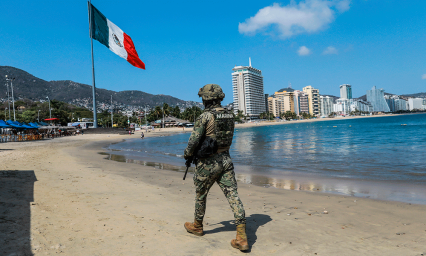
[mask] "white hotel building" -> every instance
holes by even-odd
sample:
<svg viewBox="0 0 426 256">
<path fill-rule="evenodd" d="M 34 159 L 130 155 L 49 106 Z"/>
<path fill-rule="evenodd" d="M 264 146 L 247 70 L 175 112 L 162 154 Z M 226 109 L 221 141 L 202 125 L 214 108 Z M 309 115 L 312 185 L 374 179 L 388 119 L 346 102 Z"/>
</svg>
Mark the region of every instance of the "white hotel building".
<svg viewBox="0 0 426 256">
<path fill-rule="evenodd" d="M 259 114 L 266 111 L 264 90 L 263 83 L 263 77 L 261 71 L 251 66 L 251 60 L 249 66 L 236 66 L 231 70 L 233 70 L 232 77 L 233 93 L 234 113 L 238 115 L 238 110 L 243 111 L 243 114 L 252 118 L 258 118 Z"/>
<path fill-rule="evenodd" d="M 326 96 L 320 96 L 320 113 L 322 117 L 326 117 L 330 115 L 333 111 L 334 110 L 333 108 L 334 100 L 332 97 Z"/>
</svg>

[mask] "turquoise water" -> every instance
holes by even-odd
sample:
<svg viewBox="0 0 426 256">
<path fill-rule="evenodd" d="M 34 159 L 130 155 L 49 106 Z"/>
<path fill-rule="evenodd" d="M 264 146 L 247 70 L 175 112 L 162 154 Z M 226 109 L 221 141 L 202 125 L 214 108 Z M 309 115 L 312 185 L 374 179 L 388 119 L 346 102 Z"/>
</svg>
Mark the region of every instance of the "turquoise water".
<svg viewBox="0 0 426 256">
<path fill-rule="evenodd" d="M 426 203 L 426 128 L 426 114 L 409 115 L 339 120 L 266 126 L 257 126 L 249 128 L 236 128 L 233 144 L 230 153 L 235 165 L 237 176 L 240 181 L 265 186 L 290 189 L 326 192 L 418 203 Z M 184 162 L 182 155 L 190 134 L 179 134 L 172 136 L 130 140 L 112 145 L 108 149 L 114 154 L 143 163 L 154 162 L 183 168 Z"/>
</svg>

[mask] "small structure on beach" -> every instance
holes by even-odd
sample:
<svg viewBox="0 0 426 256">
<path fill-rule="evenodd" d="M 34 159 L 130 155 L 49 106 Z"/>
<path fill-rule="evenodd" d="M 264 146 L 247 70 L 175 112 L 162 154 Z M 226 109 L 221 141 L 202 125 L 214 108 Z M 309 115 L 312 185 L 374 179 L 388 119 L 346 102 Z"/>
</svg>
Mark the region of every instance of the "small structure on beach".
<svg viewBox="0 0 426 256">
<path fill-rule="evenodd" d="M 190 123 L 186 120 L 181 119 L 171 116 L 169 116 L 162 119 L 157 120 L 150 125 L 157 127 L 159 126 L 164 127 L 176 127 L 183 126 Z"/>
</svg>

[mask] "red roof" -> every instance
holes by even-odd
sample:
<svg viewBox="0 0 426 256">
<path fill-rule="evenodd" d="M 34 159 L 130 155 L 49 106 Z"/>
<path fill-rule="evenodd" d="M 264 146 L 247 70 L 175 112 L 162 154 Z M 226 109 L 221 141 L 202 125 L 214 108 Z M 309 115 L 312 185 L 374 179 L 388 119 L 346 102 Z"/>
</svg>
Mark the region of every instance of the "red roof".
<svg viewBox="0 0 426 256">
<path fill-rule="evenodd" d="M 47 118 L 49 119 L 45 119 L 45 121 L 50 121 L 59 120 L 59 118 Z"/>
</svg>

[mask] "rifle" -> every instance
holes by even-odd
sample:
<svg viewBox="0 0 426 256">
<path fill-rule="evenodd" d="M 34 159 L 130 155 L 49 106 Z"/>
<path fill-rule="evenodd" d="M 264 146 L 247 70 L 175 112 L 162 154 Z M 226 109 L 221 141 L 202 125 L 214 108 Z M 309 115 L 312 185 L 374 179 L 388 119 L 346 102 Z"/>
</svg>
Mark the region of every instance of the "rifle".
<svg viewBox="0 0 426 256">
<path fill-rule="evenodd" d="M 188 170 L 191 165 L 191 162 L 192 164 L 194 158 L 192 157 L 190 158 L 187 160 L 186 159 L 185 166 L 187 167 L 184 175 L 183 180 L 185 180 Z"/>
<path fill-rule="evenodd" d="M 194 155 L 185 162 L 185 164 L 187 168 L 184 175 L 183 180 L 185 180 L 188 170 L 192 163 L 196 164 L 197 163 L 197 159 L 201 158 L 205 158 L 208 157 L 217 152 L 218 148 L 217 141 L 211 137 L 207 137 L 207 138 L 203 140 L 203 142 L 199 144 L 199 145 L 195 151 Z"/>
</svg>

